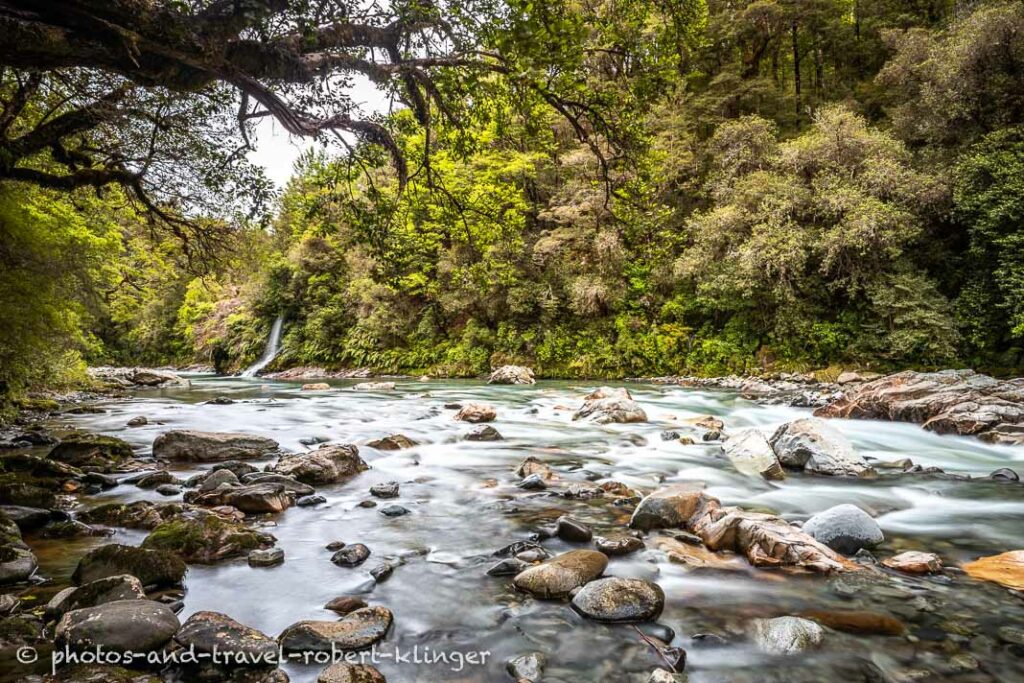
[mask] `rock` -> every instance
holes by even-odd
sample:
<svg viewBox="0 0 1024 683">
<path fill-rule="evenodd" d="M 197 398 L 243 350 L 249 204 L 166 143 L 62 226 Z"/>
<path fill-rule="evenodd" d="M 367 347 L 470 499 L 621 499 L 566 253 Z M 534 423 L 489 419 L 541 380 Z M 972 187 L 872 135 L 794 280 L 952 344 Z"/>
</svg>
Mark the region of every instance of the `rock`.
<svg viewBox="0 0 1024 683">
<path fill-rule="evenodd" d="M 882 565 L 891 569 L 913 574 L 921 574 L 936 573 L 942 570 L 942 563 L 940 557 L 933 553 L 914 551 L 907 551 L 883 560 Z"/>
<path fill-rule="evenodd" d="M 360 609 L 367 607 L 366 602 L 360 598 L 348 596 L 342 596 L 333 599 L 324 606 L 327 609 L 343 615 L 354 611 Z"/>
<path fill-rule="evenodd" d="M 310 507 L 326 503 L 326 498 L 322 495 L 307 495 L 296 499 L 295 504 L 299 507 Z"/>
<path fill-rule="evenodd" d="M 186 565 L 177 555 L 161 550 L 152 550 L 117 544 L 110 544 L 92 550 L 81 558 L 72 576 L 72 581 L 79 585 L 114 576 L 129 574 L 139 579 L 143 585 L 176 586 L 182 583 L 186 570 Z"/>
<path fill-rule="evenodd" d="M 524 478 L 535 474 L 540 475 L 544 481 L 550 481 L 555 480 L 556 476 L 549 466 L 533 456 L 529 456 L 520 463 L 513 472 L 518 476 Z"/>
<path fill-rule="evenodd" d="M 151 387 L 166 387 L 171 386 L 186 387 L 190 385 L 189 381 L 170 371 L 147 368 L 134 368 L 126 376 L 128 380 L 134 384 Z"/>
<path fill-rule="evenodd" d="M 813 621 L 797 617 L 785 616 L 772 619 L 755 619 L 750 626 L 750 636 L 762 651 L 771 655 L 790 655 L 817 648 L 822 644 L 825 634 L 823 627 Z"/>
<path fill-rule="evenodd" d="M 776 455 L 768 441 L 761 432 L 755 429 L 747 429 L 732 435 L 725 443 L 723 449 L 726 456 L 738 471 L 749 476 L 760 476 L 769 480 L 785 479 L 785 474 Z"/>
<path fill-rule="evenodd" d="M 379 513 L 387 517 L 400 517 L 409 514 L 410 511 L 406 508 L 400 505 L 389 505 L 380 509 Z"/>
<path fill-rule="evenodd" d="M 1019 475 L 1013 470 L 1009 468 L 1000 468 L 990 473 L 989 478 L 998 481 L 1016 482 L 1020 481 Z"/>
<path fill-rule="evenodd" d="M 628 555 L 644 548 L 644 543 L 641 539 L 631 536 L 626 536 L 621 538 L 611 539 L 600 537 L 595 538 L 595 548 L 600 552 L 611 557 Z"/>
<path fill-rule="evenodd" d="M 0 504 L 47 509 L 56 508 L 58 504 L 56 494 L 52 490 L 22 481 L 16 481 L 0 485 Z"/>
<path fill-rule="evenodd" d="M 583 405 L 573 416 L 572 420 L 589 419 L 599 424 L 618 423 L 638 423 L 647 421 L 647 416 L 645 412 L 632 398 L 631 394 L 624 388 L 613 389 L 603 386 L 586 397 Z"/>
<path fill-rule="evenodd" d="M 63 616 L 56 627 L 55 636 L 58 646 L 80 651 L 99 647 L 111 652 L 145 653 L 163 648 L 178 631 L 180 624 L 173 611 L 164 605 L 153 601 L 133 599 L 111 602 L 96 606 L 70 611 Z"/>
<path fill-rule="evenodd" d="M 398 565 L 394 563 L 390 563 L 386 562 L 377 566 L 370 570 L 371 577 L 378 583 L 382 583 L 388 579 L 393 574 L 394 570 Z"/>
<path fill-rule="evenodd" d="M 301 388 L 302 391 L 323 391 L 330 390 L 330 385 L 326 383 L 308 383 L 302 385 Z"/>
<path fill-rule="evenodd" d="M 174 641 L 184 649 L 211 656 L 215 651 L 232 658 L 236 667 L 243 666 L 242 662 L 252 666 L 267 666 L 277 661 L 278 649 L 275 639 L 255 629 L 240 623 L 225 614 L 209 611 L 199 611 L 190 616 L 174 636 Z"/>
<path fill-rule="evenodd" d="M 630 521 L 630 527 L 644 531 L 659 528 L 680 528 L 691 518 L 698 500 L 693 495 L 704 486 L 691 484 L 678 484 L 662 488 L 643 498 L 635 510 Z"/>
<path fill-rule="evenodd" d="M 21 531 L 32 530 L 43 526 L 50 522 L 53 517 L 49 510 L 29 507 L 8 505 L 0 505 L 0 514 L 16 524 Z"/>
<path fill-rule="evenodd" d="M 231 470 L 225 469 L 211 471 L 198 486 L 200 492 L 207 492 L 215 490 L 223 485 L 232 486 L 236 486 L 240 484 L 240 480 Z"/>
<path fill-rule="evenodd" d="M 780 426 L 769 441 L 783 466 L 804 470 L 810 473 L 838 476 L 869 476 L 874 472 L 864 458 L 856 452 L 848 439 L 824 421 L 816 418 L 804 418 Z"/>
<path fill-rule="evenodd" d="M 36 558 L 30 549 L 23 543 L 18 535 L 17 540 L 12 540 L 0 545 L 0 585 L 8 585 L 22 582 L 30 578 L 35 572 L 38 566 Z M 17 527 L 11 523 L 10 524 L 16 531 Z"/>
<path fill-rule="evenodd" d="M 368 442 L 367 446 L 381 450 L 397 450 L 414 447 L 418 443 L 401 434 L 394 434 L 383 438 Z"/>
<path fill-rule="evenodd" d="M 973 578 L 989 581 L 1017 590 L 1024 590 L 1024 550 L 1016 550 L 992 556 L 983 557 L 962 566 L 964 571 Z"/>
<path fill-rule="evenodd" d="M 285 556 L 283 549 L 275 547 L 266 549 L 253 550 L 248 553 L 247 558 L 248 564 L 253 567 L 271 567 L 279 565 L 284 562 Z"/>
<path fill-rule="evenodd" d="M 186 510 L 186 506 L 179 503 L 155 503 L 148 501 L 136 501 L 128 504 L 113 503 L 102 505 L 83 512 L 77 516 L 80 521 L 90 524 L 98 524 L 136 529 L 150 530 L 161 524 L 165 520 Z"/>
<path fill-rule="evenodd" d="M 267 483 L 236 486 L 222 486 L 212 491 L 206 492 L 189 491 L 185 496 L 186 502 L 209 507 L 230 506 L 248 514 L 279 513 L 290 507 L 294 501 L 294 497 L 280 484 Z"/>
<path fill-rule="evenodd" d="M 386 634 L 392 623 L 393 617 L 391 611 L 382 607 L 366 607 L 349 613 L 340 620 L 333 622 L 308 620 L 299 622 L 288 627 L 283 631 L 278 640 L 281 648 L 286 652 L 302 652 L 307 651 L 318 652 L 338 650 L 343 651 L 362 650 L 381 640 Z"/>
<path fill-rule="evenodd" d="M 362 383 L 358 383 L 352 386 L 352 389 L 356 391 L 394 391 L 397 385 L 393 382 L 364 382 Z"/>
<path fill-rule="evenodd" d="M 224 396 L 219 396 L 204 402 L 204 405 L 231 405 L 235 403 L 234 399 Z"/>
<path fill-rule="evenodd" d="M 535 384 L 535 378 L 533 370 L 527 367 L 512 365 L 505 365 L 493 370 L 488 380 L 488 384 L 519 385 L 530 385 Z"/>
<path fill-rule="evenodd" d="M 399 493 L 399 483 L 391 481 L 371 486 L 369 490 L 370 494 L 378 498 L 383 498 L 385 499 L 398 497 Z"/>
<path fill-rule="evenodd" d="M 663 609 L 665 598 L 664 593 L 658 585 L 644 580 L 612 577 L 592 581 L 583 586 L 573 597 L 572 605 L 585 616 L 595 620 L 613 622 L 639 622 L 658 619 Z"/>
<path fill-rule="evenodd" d="M 348 545 L 337 551 L 331 558 L 331 562 L 339 566 L 348 567 L 354 567 L 360 565 L 370 556 L 371 552 L 369 548 L 363 544 L 358 543 L 356 544 Z"/>
<path fill-rule="evenodd" d="M 375 667 L 365 664 L 352 664 L 340 662 L 331 665 L 322 671 L 319 675 L 316 683 L 386 683 L 385 677 Z"/>
<path fill-rule="evenodd" d="M 175 430 L 159 435 L 153 445 L 153 456 L 161 459 L 203 462 L 265 458 L 278 450 L 279 444 L 274 440 L 264 437 L 241 433 L 219 432 L 206 432 L 191 430 Z"/>
<path fill-rule="evenodd" d="M 708 431 L 720 432 L 724 430 L 724 422 L 719 418 L 708 415 L 685 419 L 686 423 L 693 425 Z"/>
<path fill-rule="evenodd" d="M 813 516 L 804 523 L 802 530 L 820 542 L 837 551 L 846 555 L 852 555 L 862 548 L 871 548 L 884 541 L 884 535 L 877 522 L 857 506 L 850 504 L 840 504 Z"/>
<path fill-rule="evenodd" d="M 487 404 L 477 403 L 467 403 L 462 406 L 453 419 L 471 423 L 480 423 L 489 422 L 495 420 L 497 415 L 495 408 Z"/>
<path fill-rule="evenodd" d="M 573 590 L 582 586 L 601 575 L 607 566 L 608 560 L 604 554 L 590 550 L 574 550 L 557 556 L 546 561 L 539 565 L 528 568 L 516 576 L 513 581 L 516 588 L 541 599 L 552 599 L 565 597 Z"/>
<path fill-rule="evenodd" d="M 968 370 L 946 370 L 927 373 L 906 371 L 873 380 L 846 391 L 845 395 L 814 411 L 818 416 L 900 421 L 917 423 L 934 432 L 976 436 L 992 443 L 1024 444 L 1024 380 L 1000 380 Z"/>
<path fill-rule="evenodd" d="M 212 465 L 211 472 L 218 472 L 224 470 L 231 472 L 240 482 L 242 477 L 248 474 L 255 473 L 261 471 L 258 467 L 250 463 L 237 460 L 227 460 Z"/>
<path fill-rule="evenodd" d="M 82 432 L 77 432 L 64 436 L 61 440 L 48 454 L 47 458 L 84 470 L 110 472 L 128 460 L 132 459 L 134 454 L 131 445 L 120 439 L 107 436 Z"/>
<path fill-rule="evenodd" d="M 651 673 L 650 677 L 647 679 L 647 683 L 686 683 L 688 678 L 685 674 L 679 673 L 673 673 L 663 669 L 657 669 Z"/>
<path fill-rule="evenodd" d="M 531 683 L 539 683 L 542 679 L 544 669 L 547 663 L 547 660 L 544 654 L 539 652 L 532 652 L 515 656 L 506 663 L 506 670 L 513 679 L 518 683 L 524 681 Z"/>
<path fill-rule="evenodd" d="M 137 487 L 145 489 L 151 489 L 164 484 L 179 483 L 179 480 L 171 473 L 165 470 L 160 470 L 149 473 L 137 478 L 129 478 L 125 483 L 134 483 Z"/>
<path fill-rule="evenodd" d="M 464 438 L 469 441 L 482 441 L 486 442 L 503 440 L 503 437 L 496 429 L 489 425 L 481 425 L 468 432 Z"/>
<path fill-rule="evenodd" d="M 861 635 L 883 635 L 896 636 L 903 635 L 906 629 L 902 622 L 892 616 L 881 613 L 862 610 L 817 610 L 804 613 L 800 616 L 816 621 L 822 625 L 835 630 Z"/>
<path fill-rule="evenodd" d="M 316 491 L 313 487 L 286 475 L 270 472 L 256 472 L 243 475 L 240 480 L 244 484 L 272 484 L 282 486 L 285 491 L 296 496 L 312 495 Z"/>
<path fill-rule="evenodd" d="M 492 577 L 503 576 L 515 576 L 532 565 L 530 563 L 515 557 L 511 557 L 500 561 L 488 569 L 487 575 Z"/>
<path fill-rule="evenodd" d="M 368 469 L 367 464 L 360 458 L 357 446 L 350 444 L 341 445 L 324 445 L 313 452 L 283 456 L 273 467 L 274 472 L 292 477 L 297 480 L 310 485 L 330 484 L 343 482 Z"/>
<path fill-rule="evenodd" d="M 589 542 L 593 536 L 591 529 L 584 524 L 568 516 L 563 516 L 557 519 L 557 528 L 556 533 L 558 537 L 567 542 L 584 543 Z"/>
<path fill-rule="evenodd" d="M 155 488 L 155 492 L 161 495 L 170 497 L 178 495 L 182 493 L 182 486 L 177 484 L 163 484 Z"/>
<path fill-rule="evenodd" d="M 103 578 L 84 584 L 79 587 L 70 587 L 61 591 L 48 602 L 45 608 L 45 615 L 48 620 L 59 620 L 65 613 L 75 610 L 123 600 L 139 600 L 147 598 L 143 586 L 137 577 L 125 574 Z"/>
<path fill-rule="evenodd" d="M 863 382 L 864 378 L 859 373 L 850 371 L 846 371 L 841 373 L 840 373 L 836 379 L 836 384 L 844 385 Z"/>
<path fill-rule="evenodd" d="M 542 474 L 536 473 L 528 476 L 521 480 L 516 486 L 524 490 L 537 491 L 548 489 L 548 484 Z"/>
</svg>

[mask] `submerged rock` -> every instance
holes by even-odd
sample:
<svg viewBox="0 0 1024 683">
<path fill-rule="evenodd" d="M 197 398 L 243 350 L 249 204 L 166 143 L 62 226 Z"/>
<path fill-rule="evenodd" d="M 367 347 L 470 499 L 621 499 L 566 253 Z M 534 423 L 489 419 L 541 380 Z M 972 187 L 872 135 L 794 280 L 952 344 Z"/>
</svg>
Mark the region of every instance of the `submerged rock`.
<svg viewBox="0 0 1024 683">
<path fill-rule="evenodd" d="M 515 656 L 506 663 L 506 670 L 513 679 L 518 682 L 526 681 L 530 683 L 538 683 L 542 680 L 543 672 L 547 663 L 547 658 L 543 653 L 537 652 L 531 652 Z"/>
<path fill-rule="evenodd" d="M 822 420 L 814 418 L 804 418 L 780 426 L 770 440 L 771 445 L 783 466 L 803 470 L 810 473 L 838 476 L 867 476 L 875 472 L 863 457 L 855 451 L 853 445 L 842 434 Z"/>
<path fill-rule="evenodd" d="M 814 538 L 836 551 L 848 555 L 852 555 L 862 548 L 871 548 L 884 541 L 884 535 L 877 522 L 857 506 L 850 504 L 841 504 L 828 509 L 813 516 L 804 523 L 802 530 Z"/>
<path fill-rule="evenodd" d="M 282 456 L 272 468 L 274 472 L 286 475 L 304 483 L 313 485 L 330 484 L 343 482 L 368 469 L 368 465 L 360 458 L 358 448 L 350 443 L 340 445 L 324 445 L 314 451 L 306 453 Z"/>
<path fill-rule="evenodd" d="M 785 474 L 779 460 L 768 441 L 761 432 L 756 429 L 747 429 L 733 435 L 725 442 L 723 449 L 726 456 L 739 472 L 752 476 L 759 476 L 769 480 L 785 479 Z"/>
<path fill-rule="evenodd" d="M 530 385 L 535 384 L 535 376 L 533 371 L 530 367 L 511 365 L 505 365 L 494 370 L 489 377 L 488 384 L 519 385 Z"/>
<path fill-rule="evenodd" d="M 573 416 L 573 420 L 589 419 L 599 424 L 618 423 L 634 423 L 647 422 L 647 416 L 645 412 L 625 388 L 613 388 L 602 387 L 586 397 L 583 405 Z"/>
<path fill-rule="evenodd" d="M 573 606 L 584 615 L 595 620 L 614 622 L 639 622 L 657 619 L 660 615 L 664 606 L 665 598 L 663 590 L 656 584 L 645 580 L 613 577 L 609 577 L 592 581 L 581 588 L 572 599 Z"/>
<path fill-rule="evenodd" d="M 117 544 L 109 544 L 92 550 L 81 558 L 72 576 L 72 582 L 81 585 L 104 578 L 126 574 L 134 576 L 140 580 L 143 585 L 176 586 L 182 583 L 186 570 L 186 565 L 177 555 L 161 550 L 152 550 Z"/>
<path fill-rule="evenodd" d="M 99 647 L 112 652 L 146 653 L 164 647 L 178 631 L 180 624 L 173 611 L 163 604 L 148 600 L 122 600 L 68 612 L 62 617 L 55 630 L 56 645 L 74 650 L 85 650 Z"/>
<path fill-rule="evenodd" d="M 301 652 L 308 651 L 317 652 L 337 650 L 346 651 L 362 650 L 383 639 L 394 620 L 391 611 L 383 607 L 376 606 L 358 609 L 346 615 L 339 621 L 300 621 L 286 628 L 278 638 L 280 646 L 285 652 Z"/>
<path fill-rule="evenodd" d="M 490 422 L 496 419 L 497 413 L 495 408 L 491 405 L 479 403 L 468 403 L 461 406 L 460 410 L 456 414 L 454 419 L 461 421 L 472 423 L 479 423 Z"/>
<path fill-rule="evenodd" d="M 936 573 L 942 570 L 941 558 L 933 553 L 914 551 L 907 551 L 883 560 L 881 565 L 895 570 L 913 574 L 921 574 Z"/>
<path fill-rule="evenodd" d="M 208 462 L 262 458 L 267 457 L 278 450 L 279 444 L 271 439 L 251 434 L 224 432 L 207 432 L 192 430 L 173 430 L 160 435 L 153 443 L 153 456 L 162 459 L 198 462 Z"/>
<path fill-rule="evenodd" d="M 604 554 L 590 550 L 575 550 L 557 556 L 525 570 L 516 576 L 513 581 L 516 588 L 541 599 L 553 599 L 567 596 L 571 591 L 582 586 L 601 575 L 607 566 L 609 560 Z"/>
<path fill-rule="evenodd" d="M 772 619 L 755 619 L 750 626 L 750 636 L 763 652 L 773 655 L 790 655 L 817 648 L 822 644 L 825 634 L 824 628 L 815 622 L 797 617 L 785 616 Z"/>
</svg>

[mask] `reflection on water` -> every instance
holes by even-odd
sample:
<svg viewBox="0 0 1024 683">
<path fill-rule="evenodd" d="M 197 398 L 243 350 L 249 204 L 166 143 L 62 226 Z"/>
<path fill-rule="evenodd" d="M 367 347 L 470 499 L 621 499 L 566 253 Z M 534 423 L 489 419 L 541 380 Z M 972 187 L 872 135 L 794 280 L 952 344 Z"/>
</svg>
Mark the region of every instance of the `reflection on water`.
<svg viewBox="0 0 1024 683">
<path fill-rule="evenodd" d="M 217 610 L 272 635 L 299 619 L 332 619 L 322 606 L 337 595 L 362 593 L 370 603 L 388 606 L 396 616 L 388 644 L 492 653 L 487 667 L 451 672 L 443 667 L 382 662 L 388 681 L 505 681 L 504 660 L 522 652 L 540 650 L 548 654 L 547 681 L 644 681 L 659 661 L 632 628 L 582 620 L 566 603 L 534 601 L 512 591 L 509 580 L 486 577 L 492 551 L 566 512 L 593 526 L 596 534 L 621 532 L 629 514 L 605 501 L 576 501 L 530 495 L 515 488 L 514 466 L 527 454 L 542 458 L 569 480 L 615 480 L 643 489 L 674 481 L 703 481 L 723 503 L 773 511 L 795 521 L 842 502 L 852 502 L 875 514 L 888 539 L 876 552 L 883 557 L 906 548 L 940 552 L 948 566 L 981 555 L 1024 547 L 1024 487 L 906 475 L 859 482 L 796 474 L 778 483 L 738 475 L 720 455 L 718 446 L 661 440 L 662 430 L 689 431 L 685 419 L 709 413 L 723 418 L 727 431 L 753 425 L 766 431 L 809 412 L 803 409 L 757 405 L 729 394 L 674 387 L 629 386 L 650 416 L 647 424 L 602 426 L 572 422 L 570 416 L 591 384 L 544 381 L 532 387 L 497 387 L 469 381 L 399 382 L 395 392 L 370 393 L 345 390 L 352 382 L 335 382 L 331 392 L 301 392 L 298 385 L 257 379 L 193 377 L 193 388 L 142 392 L 134 399 L 101 402 L 104 413 L 72 417 L 76 426 L 125 438 L 147 456 L 154 437 L 171 428 L 249 432 L 274 438 L 287 450 L 300 451 L 310 437 L 358 444 L 372 469 L 347 484 L 320 488 L 328 503 L 315 508 L 294 508 L 266 522 L 286 553 L 286 563 L 273 569 L 251 569 L 243 560 L 189 569 L 184 617 L 198 610 Z M 660 622 L 676 631 L 675 645 L 688 648 L 690 681 L 864 680 L 865 672 L 936 672 L 949 680 L 1019 680 L 1024 673 L 1022 654 L 997 640 L 996 628 L 1024 620 L 1024 601 L 1004 589 L 967 580 L 898 578 L 884 586 L 858 586 L 856 579 L 784 576 L 771 572 L 693 572 L 651 550 L 611 561 L 607 574 L 650 578 L 664 587 L 668 602 Z M 917 464 L 982 476 L 999 467 L 1024 468 L 1024 450 L 929 434 L 914 425 L 839 420 L 836 425 L 867 457 L 888 460 L 910 457 Z M 893 614 L 909 625 L 910 637 L 830 635 L 823 650 L 783 660 L 769 660 L 752 649 L 740 635 L 751 618 L 823 609 L 869 609 Z M 472 426 L 454 421 L 445 403 L 482 400 L 498 407 L 496 426 L 506 440 L 488 443 L 459 440 Z M 37 545 L 45 575 L 67 578 L 85 547 L 104 540 Z M 400 503 L 413 513 L 393 520 L 358 505 L 372 484 L 393 480 L 401 483 Z M 374 555 L 360 568 L 334 567 L 324 545 L 335 540 L 366 543 Z M 415 449 L 382 453 L 362 444 L 397 431 L 420 443 Z M 131 486 L 120 486 L 86 503 L 163 497 Z M 367 572 L 384 558 L 403 558 L 390 580 L 373 587 Z M 292 681 L 315 681 L 317 668 L 289 667 Z M 718 634 L 725 641 L 702 646 L 690 637 L 702 633 Z M 137 544 L 144 535 L 120 530 L 113 540 Z M 127 419 L 145 414 L 150 425 L 126 429 Z M 202 403 L 220 395 L 236 401 L 226 406 Z M 556 552 L 571 548 L 557 539 L 544 543 Z M 981 669 L 964 668 L 971 657 Z"/>
</svg>

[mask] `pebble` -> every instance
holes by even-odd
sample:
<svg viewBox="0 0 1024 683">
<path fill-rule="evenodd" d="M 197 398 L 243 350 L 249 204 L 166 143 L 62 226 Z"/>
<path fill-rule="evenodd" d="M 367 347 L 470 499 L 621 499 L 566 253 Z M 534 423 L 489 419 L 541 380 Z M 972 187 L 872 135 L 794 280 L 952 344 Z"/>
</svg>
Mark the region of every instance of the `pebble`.
<svg viewBox="0 0 1024 683">
<path fill-rule="evenodd" d="M 341 541 L 333 541 L 328 544 L 324 547 L 329 551 L 333 551 L 332 552 L 340 550 L 346 546 L 346 543 Z"/>
<path fill-rule="evenodd" d="M 1009 468 L 1000 468 L 990 473 L 989 478 L 997 481 L 1016 482 L 1020 481 L 1019 475 L 1013 470 Z"/>
</svg>

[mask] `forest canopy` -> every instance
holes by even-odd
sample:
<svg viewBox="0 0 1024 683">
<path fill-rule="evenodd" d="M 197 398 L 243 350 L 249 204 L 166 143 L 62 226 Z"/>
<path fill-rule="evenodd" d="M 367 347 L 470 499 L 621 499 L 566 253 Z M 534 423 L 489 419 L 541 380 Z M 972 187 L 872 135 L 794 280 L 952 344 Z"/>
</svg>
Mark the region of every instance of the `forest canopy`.
<svg viewBox="0 0 1024 683">
<path fill-rule="evenodd" d="M 1024 365 L 1024 5 L 1018 2 L 927 0 L 606 0 L 542 3 L 514 0 L 366 3 L 307 0 L 119 0 L 41 3 L 0 0 L 0 315 L 0 394 L 74 379 L 84 363 L 210 364 L 236 371 L 259 356 L 273 320 L 283 316 L 285 333 L 279 364 L 475 376 L 507 361 L 528 364 L 545 376 L 624 376 L 725 373 L 854 366 L 884 368 L 965 365 L 1008 373 Z M 303 157 L 280 192 L 247 159 L 259 121 L 270 118 L 288 131 L 327 143 Z M 352 87 L 365 79 L 394 99 L 387 112 L 360 111 Z"/>
</svg>

